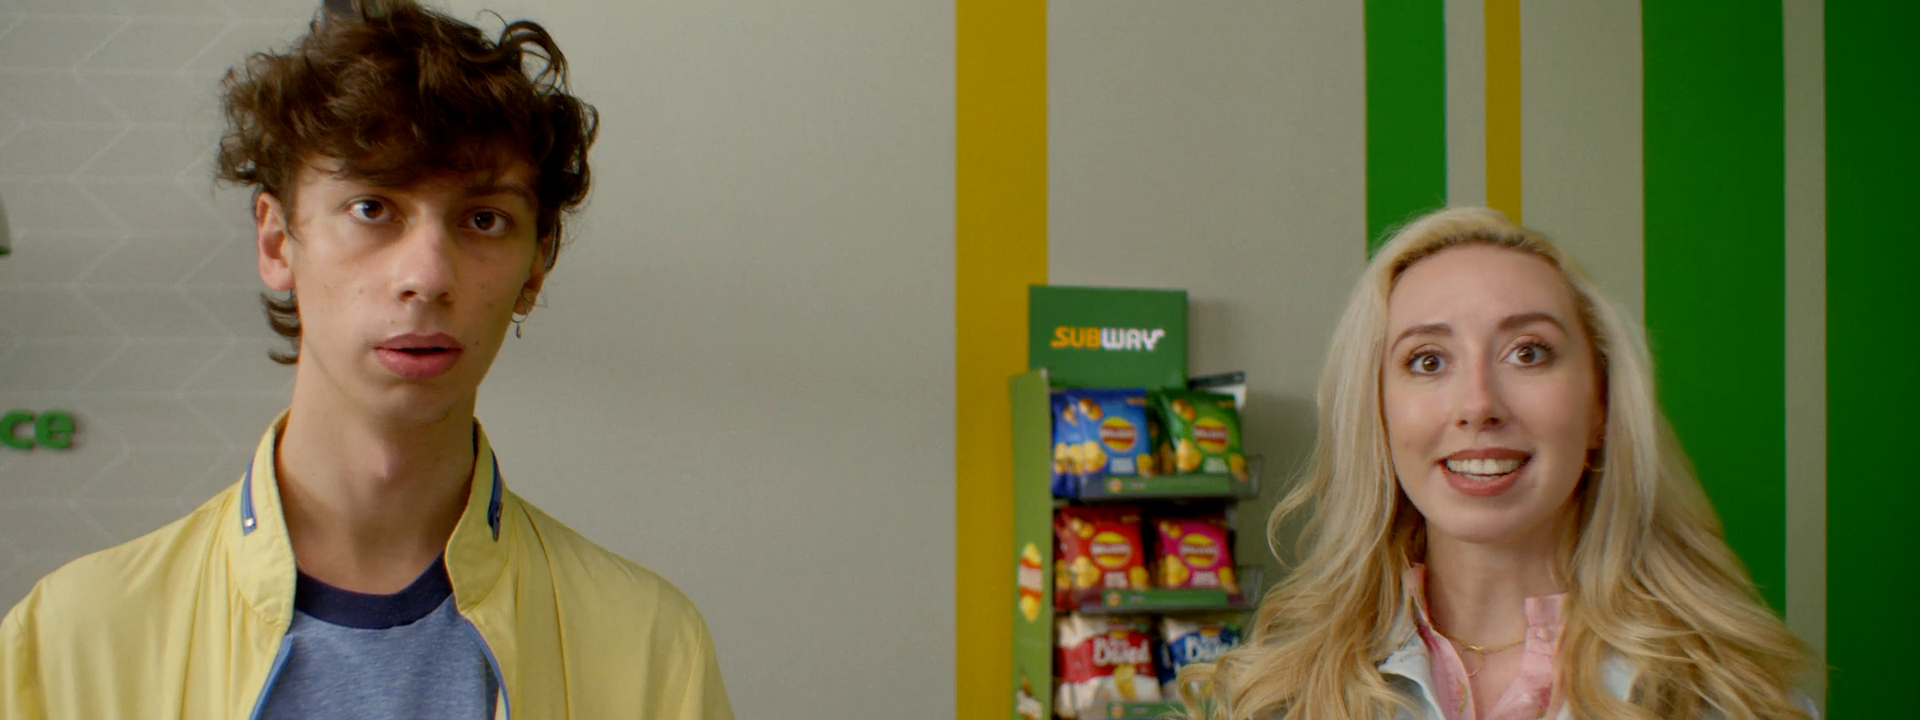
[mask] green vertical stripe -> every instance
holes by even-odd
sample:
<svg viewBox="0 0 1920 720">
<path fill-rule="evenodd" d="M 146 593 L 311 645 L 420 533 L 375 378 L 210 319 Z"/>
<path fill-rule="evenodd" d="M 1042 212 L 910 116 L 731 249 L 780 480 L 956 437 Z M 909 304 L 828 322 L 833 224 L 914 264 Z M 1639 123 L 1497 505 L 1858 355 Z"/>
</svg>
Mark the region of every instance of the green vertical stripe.
<svg viewBox="0 0 1920 720">
<path fill-rule="evenodd" d="M 1366 0 L 1364 8 L 1366 71 L 1367 212 L 1368 254 L 1384 241 L 1385 232 L 1423 212 L 1443 206 L 1446 202 L 1445 61 L 1445 28 L 1442 2 L 1412 2 L 1388 0 Z"/>
<path fill-rule="evenodd" d="M 1828 563 L 1828 660 L 1832 667 L 1829 708 L 1832 717 L 1892 717 L 1912 712 L 1910 650 L 1920 644 L 1920 627 L 1910 619 L 1920 588 L 1914 556 L 1915 513 L 1920 507 L 1920 474 L 1912 450 L 1920 423 L 1920 377 L 1910 365 L 1920 354 L 1920 278 L 1920 232 L 1914 223 L 1913 208 L 1920 207 L 1920 137 L 1914 125 L 1920 114 L 1920 52 L 1911 35 L 1920 25 L 1920 5 L 1909 0 L 1862 0 L 1825 3 L 1827 163 Z"/>
<path fill-rule="evenodd" d="M 1781 7 L 1776 3 L 1730 3 L 1701 0 L 1650 0 L 1642 4 L 1644 63 L 1645 278 L 1646 319 L 1663 406 L 1725 525 L 1728 542 L 1746 564 L 1766 601 L 1781 613 L 1785 608 L 1784 52 Z"/>
</svg>

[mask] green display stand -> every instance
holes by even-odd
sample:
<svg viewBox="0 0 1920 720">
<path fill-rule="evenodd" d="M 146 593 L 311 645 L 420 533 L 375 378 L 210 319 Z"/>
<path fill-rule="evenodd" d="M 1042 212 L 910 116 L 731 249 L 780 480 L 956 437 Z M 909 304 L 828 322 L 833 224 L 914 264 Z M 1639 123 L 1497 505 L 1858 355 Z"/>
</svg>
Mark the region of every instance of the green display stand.
<svg viewBox="0 0 1920 720">
<path fill-rule="evenodd" d="M 1059 387 L 1183 387 L 1187 379 L 1187 293 L 1183 290 L 1151 290 L 1091 287 L 1031 286 L 1029 297 L 1029 369 L 1048 369 L 1051 383 Z"/>
<path fill-rule="evenodd" d="M 1050 720 L 1052 703 L 1053 556 L 1051 480 L 1051 424 L 1049 375 L 1044 369 L 1013 377 L 1008 384 L 1012 409 L 1014 538 L 1016 578 L 1011 693 L 1015 699 L 1014 719 L 1035 720 L 1021 710 L 1037 711 L 1039 720 Z M 1037 573 L 1033 560 L 1038 557 Z"/>
<path fill-rule="evenodd" d="M 1187 387 L 1187 296 L 1185 291 L 1035 286 L 1030 290 L 1029 372 L 1009 378 L 1013 493 L 1014 611 L 1011 673 L 1008 686 L 1013 720 L 1052 720 L 1054 707 L 1054 620 L 1053 513 L 1061 502 L 1052 497 L 1052 416 L 1050 393 L 1055 387 Z M 1257 458 L 1250 456 L 1248 480 L 1219 475 L 1103 478 L 1081 484 L 1075 503 L 1150 502 L 1192 499 L 1232 502 L 1257 496 L 1261 468 Z M 1257 569 L 1239 566 L 1242 595 L 1230 595 L 1223 590 L 1169 589 L 1086 591 L 1071 598 L 1078 612 L 1142 614 L 1243 611 L 1255 603 L 1262 580 Z M 1156 720 L 1178 709 L 1178 704 L 1125 702 L 1089 709 L 1083 720 Z"/>
</svg>

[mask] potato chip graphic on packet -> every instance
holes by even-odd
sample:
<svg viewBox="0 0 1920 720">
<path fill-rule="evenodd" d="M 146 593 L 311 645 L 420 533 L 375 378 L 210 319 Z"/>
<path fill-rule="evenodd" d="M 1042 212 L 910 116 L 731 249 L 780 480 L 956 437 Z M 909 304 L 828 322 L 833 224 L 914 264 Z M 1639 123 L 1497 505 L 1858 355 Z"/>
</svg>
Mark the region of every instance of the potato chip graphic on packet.
<svg viewBox="0 0 1920 720">
<path fill-rule="evenodd" d="M 1175 467 L 1180 474 L 1198 474 L 1202 459 L 1197 446 L 1191 439 L 1183 437 L 1177 440 L 1174 450 L 1175 462 Z"/>
<path fill-rule="evenodd" d="M 1104 413 L 1098 401 L 1083 394 L 1079 394 L 1076 401 L 1076 405 L 1082 417 L 1092 422 L 1101 422 L 1104 418 Z"/>
<path fill-rule="evenodd" d="M 1082 442 L 1080 446 L 1081 468 L 1080 476 L 1097 479 L 1106 475 L 1109 462 L 1108 456 L 1098 440 L 1088 439 Z M 1092 428 L 1088 428 L 1088 432 L 1092 433 Z"/>
<path fill-rule="evenodd" d="M 1043 559 L 1036 543 L 1027 543 L 1020 554 L 1017 568 L 1018 610 L 1030 622 L 1037 620 L 1041 610 L 1045 588 Z"/>
</svg>

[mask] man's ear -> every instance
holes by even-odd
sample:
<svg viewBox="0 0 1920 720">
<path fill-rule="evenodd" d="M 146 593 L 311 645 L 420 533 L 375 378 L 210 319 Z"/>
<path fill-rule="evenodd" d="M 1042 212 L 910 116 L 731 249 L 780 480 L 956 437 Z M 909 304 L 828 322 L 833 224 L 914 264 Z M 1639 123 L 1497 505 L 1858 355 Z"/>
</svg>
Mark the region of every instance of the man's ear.
<svg viewBox="0 0 1920 720">
<path fill-rule="evenodd" d="M 534 257 L 528 280 L 523 285 L 521 292 L 515 303 L 514 312 L 523 316 L 531 314 L 535 306 L 548 271 L 548 239 L 541 239 L 537 245 L 538 250 Z"/>
<path fill-rule="evenodd" d="M 294 277 L 291 268 L 291 254 L 297 251 L 296 244 L 289 242 L 290 236 L 285 225 L 286 216 L 280 199 L 263 190 L 255 194 L 254 202 L 257 260 L 262 281 L 272 290 L 285 292 L 294 288 Z"/>
</svg>

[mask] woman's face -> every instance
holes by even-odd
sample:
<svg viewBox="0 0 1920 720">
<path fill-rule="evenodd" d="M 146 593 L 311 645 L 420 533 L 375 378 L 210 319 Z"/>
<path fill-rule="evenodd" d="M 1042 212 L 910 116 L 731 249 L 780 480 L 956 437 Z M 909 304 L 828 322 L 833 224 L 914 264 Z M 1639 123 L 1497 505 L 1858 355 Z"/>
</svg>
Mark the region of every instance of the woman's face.
<svg viewBox="0 0 1920 720">
<path fill-rule="evenodd" d="M 1467 245 L 1444 250 L 1415 263 L 1403 273 L 1389 296 L 1387 350 L 1380 376 L 1384 418 L 1393 462 L 1400 486 L 1427 521 L 1427 534 L 1477 544 L 1551 543 L 1556 521 L 1563 515 L 1585 467 L 1589 449 L 1598 447 L 1604 422 L 1590 340 L 1581 325 L 1573 290 L 1558 270 L 1536 255 L 1485 245 Z"/>
</svg>

